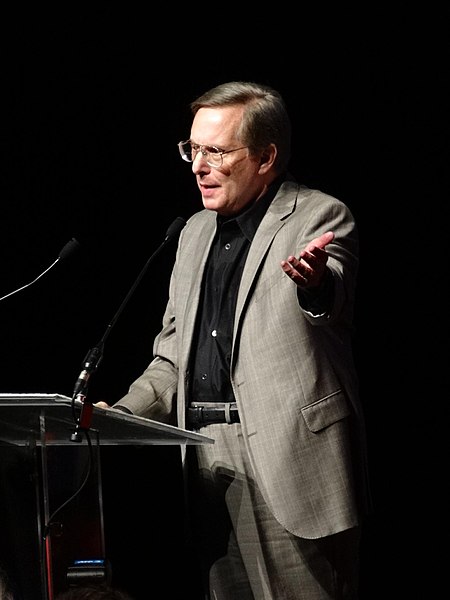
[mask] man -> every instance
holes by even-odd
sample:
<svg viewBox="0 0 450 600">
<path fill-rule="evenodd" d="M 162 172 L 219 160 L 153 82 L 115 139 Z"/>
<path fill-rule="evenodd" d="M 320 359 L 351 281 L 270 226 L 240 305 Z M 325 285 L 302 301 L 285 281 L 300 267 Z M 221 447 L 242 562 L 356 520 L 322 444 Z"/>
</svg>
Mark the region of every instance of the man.
<svg viewBox="0 0 450 600">
<path fill-rule="evenodd" d="M 187 474 L 193 533 L 201 553 L 206 598 L 217 600 L 303 600 L 356 599 L 358 583 L 358 552 L 362 519 L 368 507 L 364 426 L 352 353 L 352 323 L 358 260 L 358 234 L 352 214 L 342 202 L 326 194 L 300 185 L 289 174 L 291 124 L 282 97 L 273 88 L 249 82 L 229 82 L 211 89 L 191 104 L 193 119 L 189 140 L 179 143 L 180 155 L 191 164 L 205 208 L 192 216 L 181 233 L 161 332 L 154 341 L 154 359 L 114 408 L 197 431 L 215 439 L 215 443 L 188 447 L 182 458 Z"/>
</svg>

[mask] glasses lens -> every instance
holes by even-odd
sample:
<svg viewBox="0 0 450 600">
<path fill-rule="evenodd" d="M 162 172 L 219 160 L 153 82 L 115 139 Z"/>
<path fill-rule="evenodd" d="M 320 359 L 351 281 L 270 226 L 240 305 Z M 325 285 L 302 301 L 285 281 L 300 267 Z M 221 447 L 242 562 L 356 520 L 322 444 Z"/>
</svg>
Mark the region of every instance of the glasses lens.
<svg viewBox="0 0 450 600">
<path fill-rule="evenodd" d="M 192 153 L 192 147 L 190 141 L 185 141 L 187 142 L 179 142 L 178 146 L 180 154 L 183 160 L 187 162 L 192 162 L 193 158 Z"/>
<path fill-rule="evenodd" d="M 204 146 L 193 144 L 189 141 L 179 142 L 178 146 L 181 157 L 187 162 L 193 162 L 198 152 L 201 152 L 208 165 L 217 168 L 222 165 L 222 152 L 217 148 L 213 146 Z"/>
<path fill-rule="evenodd" d="M 222 155 L 220 151 L 216 147 L 212 146 L 204 146 L 205 157 L 208 164 L 213 167 L 220 167 L 222 164 Z"/>
</svg>

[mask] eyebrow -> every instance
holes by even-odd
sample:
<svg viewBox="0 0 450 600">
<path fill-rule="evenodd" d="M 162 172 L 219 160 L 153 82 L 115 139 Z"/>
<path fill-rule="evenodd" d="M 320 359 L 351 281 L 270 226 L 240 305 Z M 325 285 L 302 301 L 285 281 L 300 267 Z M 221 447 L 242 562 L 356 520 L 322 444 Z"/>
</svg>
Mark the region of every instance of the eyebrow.
<svg viewBox="0 0 450 600">
<path fill-rule="evenodd" d="M 201 144 L 196 142 L 191 139 L 188 141 L 192 144 L 190 145 L 201 147 L 203 146 L 205 148 L 213 148 L 219 151 L 220 152 L 226 152 L 226 150 L 225 149 L 220 147 L 213 144 Z"/>
</svg>

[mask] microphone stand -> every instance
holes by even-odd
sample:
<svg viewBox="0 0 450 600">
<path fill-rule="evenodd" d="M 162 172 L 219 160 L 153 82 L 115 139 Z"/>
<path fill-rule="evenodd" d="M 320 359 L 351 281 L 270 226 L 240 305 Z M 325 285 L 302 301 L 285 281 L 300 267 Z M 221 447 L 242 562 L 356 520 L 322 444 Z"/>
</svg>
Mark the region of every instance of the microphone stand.
<svg viewBox="0 0 450 600">
<path fill-rule="evenodd" d="M 36 282 L 42 277 L 59 262 L 68 258 L 77 250 L 79 246 L 79 242 L 73 237 L 62 249 L 59 254 L 56 260 L 39 275 L 35 279 L 19 288 L 1 297 L 0 298 L 0 302 L 7 298 L 17 293 L 30 286 Z"/>
<path fill-rule="evenodd" d="M 91 376 L 97 369 L 103 357 L 104 345 L 114 325 L 121 314 L 147 270 L 153 260 L 161 251 L 169 241 L 179 234 L 187 222 L 181 217 L 177 217 L 168 228 L 164 240 L 149 258 L 119 307 L 119 308 L 108 325 L 100 341 L 92 348 L 88 352 L 83 362 L 82 370 L 76 382 L 72 398 L 73 405 L 77 399 L 81 402 L 81 411 L 74 431 L 71 435 L 71 441 L 77 442 L 81 442 L 81 432 L 85 432 L 89 431 L 91 424 L 93 409 L 93 403 L 88 399 L 87 395 L 88 383 Z"/>
</svg>

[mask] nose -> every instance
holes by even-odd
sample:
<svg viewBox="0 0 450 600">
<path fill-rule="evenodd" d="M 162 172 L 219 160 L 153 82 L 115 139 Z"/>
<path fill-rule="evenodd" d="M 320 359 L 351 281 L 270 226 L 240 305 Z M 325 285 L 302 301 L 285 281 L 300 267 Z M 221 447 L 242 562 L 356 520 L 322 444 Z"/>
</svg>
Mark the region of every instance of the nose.
<svg viewBox="0 0 450 600">
<path fill-rule="evenodd" d="M 192 162 L 192 170 L 194 174 L 196 174 L 202 171 L 211 169 L 209 168 L 211 167 L 207 164 L 206 157 L 200 150 L 195 156 Z"/>
</svg>

